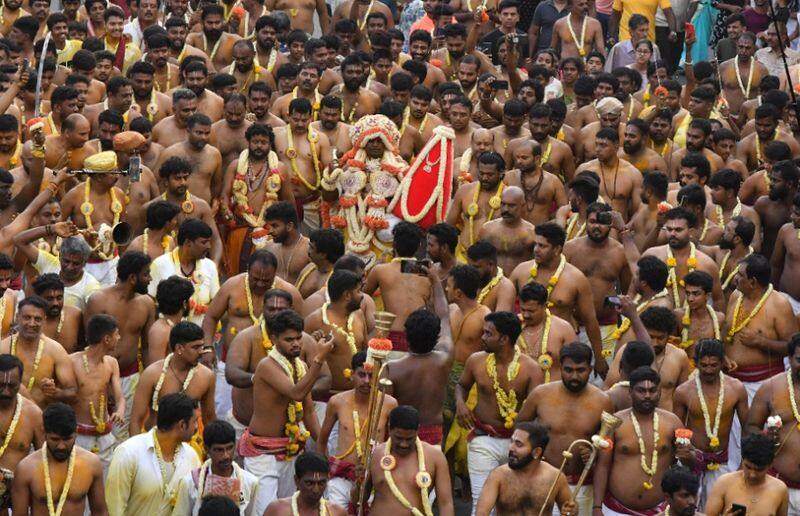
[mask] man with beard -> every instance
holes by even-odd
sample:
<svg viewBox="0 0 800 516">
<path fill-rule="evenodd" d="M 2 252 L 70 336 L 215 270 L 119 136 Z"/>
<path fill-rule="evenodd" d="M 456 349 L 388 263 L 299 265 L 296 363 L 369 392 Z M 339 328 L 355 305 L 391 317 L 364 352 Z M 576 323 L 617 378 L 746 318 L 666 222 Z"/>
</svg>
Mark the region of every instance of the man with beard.
<svg viewBox="0 0 800 516">
<path fill-rule="evenodd" d="M 756 89 L 750 89 L 751 84 L 759 84 L 762 78 L 770 74 L 766 66 L 754 58 L 756 47 L 756 36 L 750 32 L 745 32 L 736 40 L 737 56 L 733 59 L 720 63 L 718 72 L 723 95 L 727 102 L 731 113 L 739 113 L 740 109 L 745 101 L 757 97 Z M 738 79 L 748 77 L 747 83 Z"/>
<path fill-rule="evenodd" d="M 114 433 L 120 441 L 127 437 L 127 426 L 131 413 L 135 385 L 138 380 L 138 373 L 148 348 L 147 334 L 156 317 L 154 301 L 146 294 L 150 279 L 150 258 L 142 253 L 134 251 L 128 251 L 120 258 L 117 268 L 117 283 L 97 291 L 89 298 L 84 314 L 87 320 L 96 314 L 107 314 L 112 316 L 118 321 L 126 321 L 120 328 L 120 340 L 114 351 L 118 361 L 122 379 L 122 385 L 127 405 L 124 422 L 116 426 Z"/>
<path fill-rule="evenodd" d="M 411 90 L 406 113 L 404 115 L 404 123 L 412 126 L 418 130 L 425 141 L 429 140 L 432 134 L 433 129 L 443 123 L 440 117 L 430 112 L 431 104 L 433 97 L 431 91 L 425 86 L 421 84 L 416 84 Z M 477 160 L 477 154 L 473 157 Z M 455 160 L 462 159 L 460 157 Z"/>
<path fill-rule="evenodd" d="M 183 86 L 189 89 L 196 95 L 197 103 L 197 110 L 210 118 L 213 122 L 221 119 L 223 115 L 223 107 L 224 103 L 222 97 L 207 89 L 209 76 L 208 69 L 204 63 L 195 57 L 190 61 L 186 60 L 181 68 L 181 72 L 183 79 Z"/>
<path fill-rule="evenodd" d="M 377 111 L 381 103 L 381 99 L 377 94 L 362 86 L 362 73 L 363 63 L 357 55 L 351 54 L 345 58 L 341 65 L 341 71 L 343 82 L 340 90 L 334 93 L 342 99 L 341 119 L 346 123 L 351 124 L 366 115 L 373 114 Z"/>
<path fill-rule="evenodd" d="M 502 124 L 489 130 L 494 134 L 494 151 L 502 155 L 505 154 L 512 140 L 530 138 L 531 134 L 529 130 L 523 127 L 525 114 L 528 110 L 527 104 L 519 99 L 513 98 L 506 102 L 503 106 Z M 481 95 L 484 94 L 482 90 Z"/>
<path fill-rule="evenodd" d="M 747 422 L 748 405 L 746 392 L 740 381 L 723 373 L 725 358 L 723 343 L 716 339 L 700 339 L 694 349 L 693 355 L 697 365 L 697 374 L 679 386 L 675 391 L 673 411 L 681 421 L 685 421 L 688 429 L 692 431 L 692 443 L 695 448 L 697 458 L 694 469 L 700 473 L 700 491 L 698 495 L 697 506 L 702 509 L 705 505 L 709 492 L 721 475 L 733 470 L 734 464 L 729 462 L 728 451 L 728 440 L 735 415 L 741 425 Z M 716 406 L 713 416 L 706 407 Z"/>
<path fill-rule="evenodd" d="M 64 301 L 65 287 L 63 281 L 55 273 L 47 273 L 39 276 L 32 284 L 34 294 L 43 298 L 48 303 L 48 307 L 43 332 L 46 336 L 60 343 L 69 354 L 78 349 L 78 341 L 83 332 L 83 323 L 82 312 L 74 306 L 65 306 Z"/>
<path fill-rule="evenodd" d="M 717 225 L 724 227 L 734 217 L 741 216 L 751 221 L 755 228 L 755 235 L 752 242 L 754 250 L 759 250 L 761 245 L 761 222 L 758 214 L 752 207 L 744 205 L 738 197 L 742 179 L 738 172 L 730 168 L 726 168 L 719 171 L 710 178 L 707 184 L 710 189 L 710 196 L 713 203 L 706 208 L 706 216 L 715 221 Z"/>
<path fill-rule="evenodd" d="M 713 286 L 713 278 L 707 273 L 700 271 L 692 271 L 684 277 L 683 287 L 685 294 L 685 304 L 681 307 L 677 307 L 674 311 L 675 316 L 680 323 L 681 333 L 680 348 L 684 350 L 690 359 L 694 358 L 695 344 L 702 339 L 722 339 L 721 334 L 724 322 L 724 313 L 714 310 L 708 302 Z"/>
<path fill-rule="evenodd" d="M 132 235 L 137 235 L 141 233 L 145 225 L 145 214 L 144 205 L 159 195 L 159 186 L 155 176 L 149 168 L 143 165 L 140 169 L 140 179 L 134 182 L 126 175 L 121 175 L 117 181 L 117 187 L 124 191 L 129 203 L 126 210 L 127 214 L 126 221 L 132 226 Z M 146 143 L 145 137 L 134 131 L 123 131 L 114 136 L 112 142 L 120 170 L 128 170 L 132 157 L 139 155 L 140 150 Z"/>
<path fill-rule="evenodd" d="M 672 126 L 673 128 L 673 141 L 676 146 L 680 148 L 686 147 L 687 143 L 687 131 L 692 121 L 698 119 L 703 119 L 707 120 L 721 118 L 714 111 L 717 96 L 716 91 L 713 86 L 707 85 L 701 85 L 692 91 L 690 97 L 687 112 L 680 111 L 673 116 Z M 720 120 L 725 128 L 730 126 L 725 122 Z"/>
<path fill-rule="evenodd" d="M 277 98 L 270 109 L 271 113 L 285 121 L 289 120 L 289 106 L 292 101 L 298 99 L 307 99 L 312 106 L 314 118 L 318 118 L 318 113 L 322 96 L 318 91 L 318 87 L 320 82 L 321 68 L 315 63 L 307 62 L 301 64 L 297 76 L 297 81 L 296 85 L 292 91 Z"/>
<path fill-rule="evenodd" d="M 789 145 L 793 158 L 800 156 L 800 147 L 793 135 L 779 129 L 778 125 L 779 117 L 778 110 L 771 104 L 763 104 L 756 109 L 755 118 L 755 131 L 738 142 L 736 156 L 747 165 L 748 170 L 756 170 L 760 168 L 763 159 L 764 147 L 772 141 L 781 141 Z"/>
<path fill-rule="evenodd" d="M 352 141 L 349 135 L 349 131 L 351 126 L 341 121 L 343 114 L 343 103 L 342 99 L 336 96 L 329 94 L 322 98 L 320 103 L 319 120 L 315 121 L 311 123 L 311 128 L 327 136 L 333 149 L 336 151 L 338 156 L 342 156 L 346 152 L 352 148 Z"/>
<path fill-rule="evenodd" d="M 77 429 L 78 425 L 74 411 L 63 403 L 53 403 L 46 408 L 42 415 L 45 441 L 41 453 L 32 453 L 20 462 L 14 472 L 14 480 L 11 494 L 13 507 L 17 510 L 34 513 L 43 512 L 56 505 L 63 507 L 68 514 L 80 514 L 86 511 L 92 514 L 108 514 L 103 483 L 103 469 L 100 459 L 93 453 L 76 445 Z M 63 493 L 63 496 L 57 496 L 53 493 Z"/>
<path fill-rule="evenodd" d="M 202 422 L 208 424 L 216 419 L 214 400 L 215 386 L 214 372 L 200 362 L 201 356 L 212 351 L 204 347 L 202 329 L 195 324 L 187 321 L 183 321 L 176 324 L 170 331 L 170 352 L 165 359 L 152 363 L 142 372 L 135 392 L 131 414 L 129 431 L 132 436 L 149 431 L 154 426 L 159 410 L 159 402 L 163 397 L 173 393 L 181 393 L 200 403 Z"/>
<path fill-rule="evenodd" d="M 469 146 L 462 155 L 454 159 L 453 165 L 453 169 L 458 171 L 458 177 L 455 178 L 455 187 L 472 182 L 472 179 L 478 175 L 478 162 L 479 158 L 482 154 L 493 150 L 494 146 L 494 135 L 490 130 L 483 128 L 473 130 Z M 429 114 L 425 116 L 430 118 L 429 122 L 434 123 L 433 116 Z M 409 119 L 414 116 L 410 114 Z M 437 124 L 441 124 L 440 120 Z M 420 128 L 424 127 L 420 124 Z"/>
<path fill-rule="evenodd" d="M 742 260 L 754 252 L 753 243 L 755 231 L 755 226 L 750 220 L 742 216 L 735 216 L 724 226 L 721 238 L 717 246 L 702 246 L 701 250 L 713 259 L 718 264 L 721 287 L 726 298 L 736 288 L 734 280 L 739 264 Z"/>
<path fill-rule="evenodd" d="M 739 138 L 731 130 L 724 128 L 720 128 L 713 131 L 711 141 L 711 148 L 722 160 L 726 168 L 735 170 L 743 182 L 749 175 L 746 165 L 740 160 L 736 158 L 735 154 Z"/>
<path fill-rule="evenodd" d="M 170 40 L 164 33 L 154 33 L 148 37 L 146 42 L 148 51 L 143 57 L 144 62 L 150 63 L 154 67 L 153 82 L 153 87 L 157 91 L 165 94 L 175 88 L 180 84 L 180 73 L 177 65 L 169 61 Z"/>
<path fill-rule="evenodd" d="M 623 152 L 619 153 L 619 157 L 629 162 L 641 172 L 654 171 L 668 172 L 667 165 L 662 156 L 647 146 L 649 134 L 649 128 L 648 123 L 640 119 L 634 119 L 627 122 L 625 129 L 623 148 Z"/>
<path fill-rule="evenodd" d="M 295 285 L 305 299 L 320 289 L 324 287 L 336 261 L 344 255 L 345 245 L 342 233 L 335 228 L 313 230 L 310 234 L 307 249 L 307 256 L 310 263 L 300 272 L 299 277 Z"/>
<path fill-rule="evenodd" d="M 159 144 L 165 148 L 177 143 L 187 140 L 187 133 L 186 124 L 188 120 L 197 110 L 197 97 L 193 91 L 185 88 L 178 88 L 172 92 L 172 108 L 174 114 L 167 117 L 153 127 L 152 138 L 153 142 Z"/>
<path fill-rule="evenodd" d="M 256 53 L 255 60 L 258 65 L 264 68 L 272 75 L 274 80 L 277 81 L 276 73 L 278 68 L 288 61 L 284 54 L 278 50 L 280 45 L 277 39 L 277 33 L 279 29 L 279 24 L 275 17 L 268 15 L 259 17 L 255 26 L 255 47 Z"/>
<path fill-rule="evenodd" d="M 550 440 L 549 432 L 553 429 L 540 422 L 521 422 L 516 425 L 510 440 L 507 464 L 499 466 L 489 474 L 478 501 L 475 514 L 479 516 L 487 516 L 494 513 L 501 516 L 525 513 L 536 514 L 543 512 L 549 514 L 556 509 L 560 515 L 571 516 L 584 513 L 586 502 L 591 505 L 591 498 L 574 500 L 566 476 L 555 467 L 543 460 Z M 550 486 L 555 487 L 551 496 Z"/>
<path fill-rule="evenodd" d="M 495 69 L 483 53 L 478 51 L 467 52 L 467 31 L 465 26 L 459 23 L 452 24 L 446 24 L 442 30 L 444 36 L 445 44 L 444 48 L 438 48 L 431 53 L 430 59 L 436 59 L 442 64 L 441 69 L 444 73 L 447 79 L 456 82 L 459 78 L 459 68 L 461 60 L 467 55 L 471 55 L 478 59 L 478 71 L 487 71 Z"/>
<path fill-rule="evenodd" d="M 248 90 L 247 105 L 248 112 L 245 118 L 254 123 L 259 123 L 264 125 L 268 125 L 274 129 L 286 125 L 285 121 L 270 112 L 270 100 L 272 95 L 272 91 L 264 82 L 256 82 L 251 84 Z"/>
<path fill-rule="evenodd" d="M 43 324 L 47 314 L 48 303 L 36 295 L 24 299 L 19 303 L 16 315 L 17 333 L 3 340 L 0 344 L 0 352 L 15 355 L 24 363 L 24 367 L 22 380 L 25 384 L 28 392 L 28 397 L 41 407 L 56 401 L 72 401 L 76 392 L 76 382 L 67 353 L 59 343 L 43 335 Z"/>
<path fill-rule="evenodd" d="M 664 226 L 668 239 L 668 244 L 647 249 L 642 256 L 654 256 L 666 263 L 669 269 L 671 296 L 674 306 L 683 306 L 683 293 L 679 287 L 679 283 L 687 273 L 693 270 L 700 270 L 709 274 L 714 278 L 713 297 L 713 302 L 716 307 L 722 309 L 725 305 L 720 286 L 719 275 L 719 270 L 715 262 L 707 255 L 696 248 L 695 244 L 691 242 L 691 235 L 696 226 L 696 219 L 693 213 L 681 207 L 668 210 L 664 216 L 666 220 Z"/>
<path fill-rule="evenodd" d="M 699 184 L 693 183 L 681 187 L 678 191 L 676 198 L 678 205 L 691 212 L 695 215 L 697 232 L 693 236 L 692 240 L 698 245 L 705 246 L 709 246 L 717 244 L 723 232 L 723 228 L 717 225 L 708 218 L 706 216 L 707 195 L 704 187 Z"/>
<path fill-rule="evenodd" d="M 587 207 L 587 228 L 585 236 L 573 239 L 564 246 L 564 255 L 569 263 L 573 265 L 585 275 L 591 287 L 595 312 L 600 319 L 600 326 L 616 326 L 617 314 L 606 302 L 606 298 L 628 290 L 632 275 L 626 256 L 625 248 L 618 240 L 609 238 L 614 215 L 610 206 L 601 202 L 595 202 Z M 621 226 L 618 220 L 617 227 Z"/>
<path fill-rule="evenodd" d="M 660 394 L 660 375 L 650 367 L 641 367 L 631 372 L 629 389 L 632 401 L 632 407 L 614 414 L 623 421 L 612 435 L 614 445 L 612 449 L 601 449 L 594 473 L 594 504 L 593 514 L 616 515 L 623 514 L 661 512 L 666 505 L 660 485 L 662 478 L 669 466 L 676 458 L 687 465 L 694 462 L 693 447 L 675 442 L 674 431 L 682 427 L 681 421 L 668 410 L 657 408 Z M 652 450 L 652 462 L 648 450 Z"/>
<path fill-rule="evenodd" d="M 174 13 L 166 19 L 165 24 L 166 33 L 170 43 L 169 50 L 169 57 L 175 61 L 179 66 L 185 58 L 191 56 L 197 56 L 202 58 L 208 67 L 211 63 L 204 51 L 188 43 L 187 38 L 190 29 L 184 17 Z"/>
<path fill-rule="evenodd" d="M 562 183 L 570 181 L 574 177 L 575 165 L 572 149 L 565 143 L 550 135 L 552 124 L 551 116 L 552 110 L 548 105 L 539 103 L 533 106 L 528 113 L 528 127 L 531 134 L 531 138 L 539 144 L 541 156 L 540 165 L 552 174 L 556 174 Z M 530 138 L 524 137 L 510 141 L 504 156 L 508 162 L 519 168 L 520 164 L 513 159 L 517 146 L 530 140 Z M 531 186 L 537 185 L 537 181 L 528 181 Z M 558 207 L 566 203 L 559 201 Z"/>
<path fill-rule="evenodd" d="M 171 113 L 171 99 L 165 94 L 155 90 L 155 66 L 145 61 L 138 61 L 131 66 L 128 73 L 133 91 L 133 102 L 131 106 L 130 118 L 141 116 L 147 117 L 151 123 L 156 124 Z"/>
<path fill-rule="evenodd" d="M 464 262 L 464 251 L 477 240 L 477 235 L 484 223 L 494 218 L 501 205 L 501 198 L 504 185 L 502 181 L 505 165 L 503 158 L 497 152 L 483 152 L 478 159 L 478 181 L 462 184 L 456 192 L 447 214 L 446 222 L 461 229 L 459 240 L 459 247 L 456 255 L 460 261 Z"/>
<path fill-rule="evenodd" d="M 585 234 L 586 228 L 586 210 L 588 205 L 596 201 L 599 195 L 599 177 L 595 172 L 587 171 L 576 175 L 574 179 L 567 184 L 567 203 L 557 209 L 554 220 L 566 230 L 566 241 L 576 238 Z"/>
<path fill-rule="evenodd" d="M 223 247 L 211 208 L 207 202 L 189 191 L 188 187 L 190 178 L 193 171 L 191 164 L 186 160 L 176 156 L 166 160 L 159 166 L 159 177 L 166 188 L 163 194 L 144 206 L 146 212 L 152 204 L 161 201 L 168 201 L 180 207 L 177 222 L 178 226 L 189 219 L 196 219 L 202 221 L 212 229 L 210 257 L 218 264 L 222 257 Z"/>
<path fill-rule="evenodd" d="M 710 165 L 710 170 L 712 174 L 725 167 L 723 160 L 714 152 L 707 147 L 712 131 L 711 123 L 705 119 L 696 119 L 691 121 L 686 131 L 685 142 L 685 147 L 675 150 L 669 159 L 672 167 L 669 172 L 672 179 L 679 179 L 682 160 L 691 153 L 701 153 L 708 161 Z"/>
<path fill-rule="evenodd" d="M 224 70 L 235 78 L 239 92 L 243 93 L 247 91 L 250 84 L 254 82 L 263 81 L 272 88 L 276 87 L 272 74 L 255 62 L 255 52 L 252 42 L 248 40 L 239 40 L 233 45 L 232 56 L 233 62 Z"/>
<path fill-rule="evenodd" d="M 142 53 L 138 45 L 130 41 L 130 37 L 123 32 L 127 17 L 123 10 L 115 5 L 113 5 L 107 8 L 103 16 L 105 23 L 106 33 L 103 39 L 104 49 L 114 56 L 113 61 L 113 65 L 125 75 L 129 67 L 141 58 Z"/>
<path fill-rule="evenodd" d="M 61 126 L 64 118 L 79 111 L 78 106 L 78 98 L 79 94 L 76 89 L 68 86 L 58 86 L 52 92 L 50 99 L 51 112 L 46 116 L 43 131 L 45 135 L 58 135 L 61 130 Z"/>
<path fill-rule="evenodd" d="M 465 152 L 469 149 L 472 136 L 477 126 L 471 122 L 472 104 L 468 98 L 457 91 L 447 103 L 447 123 L 453 130 L 455 137 L 453 142 L 454 150 L 454 155 L 458 155 L 463 156 Z M 495 144 L 493 150 L 502 156 L 504 149 L 497 150 L 497 135 L 493 133 Z M 507 144 L 508 138 L 505 139 Z M 443 96 L 447 96 L 446 92 Z"/>
<path fill-rule="evenodd" d="M 246 114 L 247 97 L 240 93 L 231 93 L 225 97 L 223 119 L 212 124 L 209 142 L 210 146 L 216 148 L 221 153 L 221 170 L 227 170 L 230 164 L 237 159 L 241 152 L 247 149 L 246 136 L 246 131 L 253 122 L 247 119 Z"/>
<path fill-rule="evenodd" d="M 505 271 L 512 271 L 532 254 L 534 245 L 534 224 L 522 218 L 523 207 L 526 201 L 525 194 L 522 189 L 516 186 L 509 186 L 502 191 L 500 202 L 500 218 L 486 221 L 480 228 L 476 239 L 488 241 L 497 249 L 498 261 L 499 266 Z"/>
<path fill-rule="evenodd" d="M 772 256 L 775 243 L 781 227 L 790 221 L 791 211 L 800 180 L 800 169 L 791 161 L 787 160 L 776 163 L 769 174 L 770 185 L 768 195 L 759 198 L 753 207 L 761 219 L 764 236 L 761 247 L 761 254 L 768 257 Z"/>
<path fill-rule="evenodd" d="M 551 141 L 545 146 L 538 142 L 530 140 L 526 140 L 516 145 L 512 154 L 513 161 L 517 168 L 507 172 L 503 180 L 507 185 L 521 188 L 524 194 L 524 202 L 521 215 L 524 220 L 533 224 L 543 223 L 551 219 L 553 212 L 553 207 L 566 205 L 568 201 L 560 178 L 544 169 L 546 154 L 550 149 Z M 548 137 L 557 143 L 565 144 Z M 541 154 L 543 147 L 545 155 Z"/>
<path fill-rule="evenodd" d="M 4 2 L 3 16 L 0 22 L 0 34 L 4 37 L 8 37 L 14 23 L 18 18 L 30 16 L 28 12 L 21 8 L 23 2 L 19 0 L 11 0 L 8 2 Z"/>
<path fill-rule="evenodd" d="M 562 453 L 577 439 L 590 440 L 600 427 L 601 416 L 602 412 L 613 412 L 613 406 L 608 396 L 596 386 L 589 384 L 589 380 L 592 370 L 592 353 L 590 347 L 578 342 L 573 342 L 549 353 L 558 355 L 559 371 L 555 373 L 552 382 L 538 386 L 526 400 L 519 414 L 519 421 L 535 420 L 540 424 L 546 425 L 555 439 L 544 452 L 544 459 L 552 466 L 560 466 L 563 458 Z M 590 514 L 592 502 L 592 485 L 583 485 L 575 495 L 580 514 Z M 578 456 L 568 461 L 565 469 L 566 479 L 570 486 L 576 485 L 583 469 L 583 464 Z"/>
<path fill-rule="evenodd" d="M 592 107 L 596 112 L 599 117 L 598 121 L 589 122 L 585 125 L 580 126 L 580 131 L 576 142 L 575 151 L 576 162 L 585 162 L 597 157 L 596 144 L 596 140 L 599 132 L 605 128 L 617 133 L 617 142 L 624 137 L 624 127 L 621 122 L 622 120 L 623 104 L 617 99 L 613 97 L 606 97 L 597 101 Z"/>
<path fill-rule="evenodd" d="M 410 126 L 406 126 L 404 130 L 400 135 L 398 142 L 398 151 L 401 158 L 407 163 L 411 163 L 413 157 L 420 154 L 426 143 L 422 138 L 418 130 Z M 399 128 L 403 126 L 404 112 L 405 108 L 403 104 L 394 100 L 386 100 L 381 103 L 376 114 L 384 116 L 390 120 Z"/>
<path fill-rule="evenodd" d="M 548 305 L 554 314 L 570 322 L 576 321 L 584 327 L 596 357 L 601 356 L 602 347 L 600 330 L 595 311 L 591 285 L 581 271 L 567 261 L 562 252 L 566 237 L 564 229 L 556 223 L 548 222 L 535 227 L 535 237 L 534 258 L 518 265 L 509 277 L 519 292 L 524 285 L 532 281 L 548 286 Z M 607 364 L 602 360 L 596 360 L 595 368 L 600 376 L 604 376 L 607 370 Z"/>
<path fill-rule="evenodd" d="M 618 157 L 619 137 L 617 130 L 609 128 L 603 128 L 595 134 L 596 158 L 579 166 L 577 172 L 591 171 L 596 173 L 599 179 L 600 194 L 603 201 L 609 204 L 614 210 L 622 215 L 623 220 L 627 222 L 638 209 L 641 202 L 641 195 L 642 175 L 635 167 L 628 162 Z"/>
<path fill-rule="evenodd" d="M 225 32 L 224 27 L 224 12 L 222 6 L 215 4 L 210 4 L 202 6 L 201 13 L 202 33 L 191 32 L 186 38 L 186 44 L 194 46 L 206 54 L 211 64 L 210 70 L 221 71 L 231 63 L 233 59 L 232 53 L 234 44 L 241 39 L 238 35 Z"/>
<path fill-rule="evenodd" d="M 647 141 L 648 147 L 655 151 L 665 162 L 667 166 L 666 172 L 668 173 L 671 168 L 671 160 L 672 154 L 678 149 L 674 143 L 670 138 L 672 130 L 672 121 L 673 115 L 671 111 L 665 108 L 655 109 L 653 116 L 649 121 L 648 130 L 649 139 Z"/>
<path fill-rule="evenodd" d="M 680 188 L 695 184 L 703 187 L 708 200 L 710 197 L 710 191 L 705 188 L 711 174 L 711 167 L 708 159 L 700 152 L 689 152 L 680 160 L 677 177 L 678 183 L 671 183 L 666 202 L 671 206 L 678 205 L 677 195 Z"/>
<path fill-rule="evenodd" d="M 278 263 L 277 276 L 292 285 L 296 283 L 301 271 L 310 263 L 309 252 L 309 239 L 300 233 L 295 204 L 289 201 L 280 201 L 269 206 L 265 212 L 264 219 L 272 241 L 267 243 L 266 249 L 274 254 L 277 258 Z"/>
<path fill-rule="evenodd" d="M 107 98 L 102 102 L 84 107 L 83 114 L 90 122 L 93 136 L 99 136 L 100 129 L 99 128 L 100 123 L 99 116 L 104 112 L 109 110 L 120 116 L 122 116 L 128 113 L 133 101 L 133 89 L 131 81 L 126 78 L 117 76 L 111 78 L 106 84 Z"/>
<path fill-rule="evenodd" d="M 504 274 L 503 269 L 499 268 L 497 262 L 497 249 L 487 241 L 478 241 L 467 249 L 467 255 L 468 263 L 479 270 L 481 277 L 481 288 L 476 299 L 480 303 L 494 311 L 512 311 L 515 302 L 516 291 L 513 283 Z"/>
<path fill-rule="evenodd" d="M 758 170 L 754 172 L 744 180 L 740 189 L 739 197 L 743 203 L 749 206 L 753 206 L 760 197 L 768 195 L 770 184 L 769 174 L 774 164 L 780 161 L 792 159 L 791 149 L 787 143 L 773 140 L 765 145 L 763 149 L 764 151 L 763 158 Z"/>
<path fill-rule="evenodd" d="M 694 516 L 701 513 L 697 513 L 697 505 L 699 485 L 698 477 L 687 467 L 680 465 L 673 465 L 667 470 L 662 478 L 661 485 L 668 508 L 654 516 Z"/>
<path fill-rule="evenodd" d="M 661 222 L 659 222 L 660 210 L 667 208 L 666 199 L 668 195 L 669 179 L 664 172 L 655 171 L 644 173 L 642 181 L 641 202 L 639 208 L 630 219 L 628 226 L 632 232 L 634 242 L 641 253 L 652 243 L 656 241 L 661 228 Z"/>
<path fill-rule="evenodd" d="M 216 405 L 220 414 L 226 413 L 230 407 L 230 390 L 224 381 L 225 369 L 224 357 L 226 356 L 228 347 L 235 335 L 253 325 L 258 325 L 265 293 L 271 288 L 276 288 L 287 292 L 292 296 L 293 306 L 302 306 L 302 298 L 295 287 L 276 275 L 278 262 L 270 251 L 258 250 L 249 256 L 247 263 L 247 271 L 231 277 L 225 281 L 209 305 L 202 324 L 205 346 L 210 349 L 214 344 L 218 324 L 224 321 L 224 328 L 220 359 L 217 363 L 216 374 L 219 382 Z"/>
</svg>

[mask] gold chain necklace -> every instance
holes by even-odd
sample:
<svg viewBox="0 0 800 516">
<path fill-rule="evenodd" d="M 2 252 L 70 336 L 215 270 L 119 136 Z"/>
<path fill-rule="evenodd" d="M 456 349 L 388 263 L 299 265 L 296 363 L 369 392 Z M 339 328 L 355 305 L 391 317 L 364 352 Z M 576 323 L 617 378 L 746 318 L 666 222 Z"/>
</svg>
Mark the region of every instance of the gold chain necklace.
<svg viewBox="0 0 800 516">
<path fill-rule="evenodd" d="M 43 339 L 40 336 L 38 343 L 34 359 L 33 370 L 27 384 L 27 388 L 29 391 L 33 388 L 36 378 L 35 376 L 40 364 L 44 347 Z M 12 336 L 10 347 L 10 354 L 16 356 L 16 346 L 19 333 Z"/>
</svg>

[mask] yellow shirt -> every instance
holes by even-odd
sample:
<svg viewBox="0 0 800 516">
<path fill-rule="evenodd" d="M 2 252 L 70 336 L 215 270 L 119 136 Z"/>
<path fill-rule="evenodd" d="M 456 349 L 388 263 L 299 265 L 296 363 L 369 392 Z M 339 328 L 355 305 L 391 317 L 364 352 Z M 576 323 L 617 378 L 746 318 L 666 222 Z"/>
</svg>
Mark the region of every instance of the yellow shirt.
<svg viewBox="0 0 800 516">
<path fill-rule="evenodd" d="M 620 42 L 631 38 L 628 28 L 628 21 L 633 14 L 639 14 L 645 16 L 649 22 L 649 28 L 648 39 L 655 44 L 655 15 L 658 8 L 664 9 L 671 8 L 670 0 L 613 0 L 612 10 L 621 12 L 621 19 L 619 23 L 619 40 Z"/>
<path fill-rule="evenodd" d="M 57 51 L 57 64 L 62 65 L 68 63 L 72 60 L 75 53 L 82 48 L 82 41 L 76 40 L 72 40 L 68 39 L 65 43 L 65 47 L 62 49 Z"/>
</svg>

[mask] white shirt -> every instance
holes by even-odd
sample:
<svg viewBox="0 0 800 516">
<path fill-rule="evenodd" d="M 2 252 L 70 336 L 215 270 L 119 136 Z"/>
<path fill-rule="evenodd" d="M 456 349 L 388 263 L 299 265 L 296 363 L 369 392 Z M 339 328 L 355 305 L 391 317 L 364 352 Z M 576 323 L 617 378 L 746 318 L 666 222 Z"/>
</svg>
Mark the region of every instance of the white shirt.
<svg viewBox="0 0 800 516">
<path fill-rule="evenodd" d="M 84 270 L 81 279 L 76 283 L 70 286 L 65 286 L 64 297 L 64 302 L 65 306 L 73 306 L 83 311 L 91 294 L 100 289 L 102 285 L 89 273 Z M 60 274 L 60 262 L 58 258 L 50 253 L 39 249 L 37 260 L 33 265 L 39 274 L 53 273 Z"/>
<path fill-rule="evenodd" d="M 174 509 L 173 515 L 197 516 L 200 507 L 198 487 L 191 471 L 181 479 L 178 490 L 177 502 Z M 234 474 L 240 479 L 240 498 L 238 504 L 241 516 L 258 516 L 255 511 L 256 492 L 258 487 L 258 478 L 250 472 L 246 471 L 233 462 Z M 210 461 L 207 461 L 210 467 Z"/>
<path fill-rule="evenodd" d="M 169 497 L 170 491 L 177 495 L 178 484 L 185 475 L 200 465 L 200 461 L 194 449 L 188 443 L 181 443 L 174 456 L 174 471 L 169 477 L 168 488 L 164 489 L 162 474 L 155 452 L 154 443 L 155 428 L 147 433 L 136 435 L 121 443 L 114 452 L 109 468 L 106 484 L 106 501 L 110 516 L 169 516 L 174 512 Z"/>
<path fill-rule="evenodd" d="M 211 259 L 203 258 L 196 262 L 195 270 L 189 279 L 195 288 L 195 292 L 191 299 L 195 304 L 207 306 L 220 288 L 218 273 L 215 263 Z M 155 298 L 159 282 L 175 275 L 186 278 L 182 272 L 177 256 L 179 247 L 172 251 L 156 258 L 151 265 L 151 282 L 148 289 L 150 295 Z M 187 320 L 201 326 L 205 314 L 196 314 L 193 310 Z"/>
</svg>

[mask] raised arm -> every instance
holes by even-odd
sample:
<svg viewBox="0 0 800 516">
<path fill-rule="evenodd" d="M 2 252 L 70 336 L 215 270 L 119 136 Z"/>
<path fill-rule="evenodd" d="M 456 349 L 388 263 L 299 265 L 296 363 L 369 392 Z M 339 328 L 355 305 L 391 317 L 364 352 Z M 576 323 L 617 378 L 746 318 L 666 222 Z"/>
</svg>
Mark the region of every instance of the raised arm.
<svg viewBox="0 0 800 516">
<path fill-rule="evenodd" d="M 441 281 L 432 267 L 427 267 L 427 274 L 432 284 L 432 292 L 434 312 L 440 320 L 440 335 L 434 350 L 444 353 L 447 357 L 447 362 L 450 363 L 454 360 L 454 350 L 449 313 L 449 307 Z"/>
</svg>

